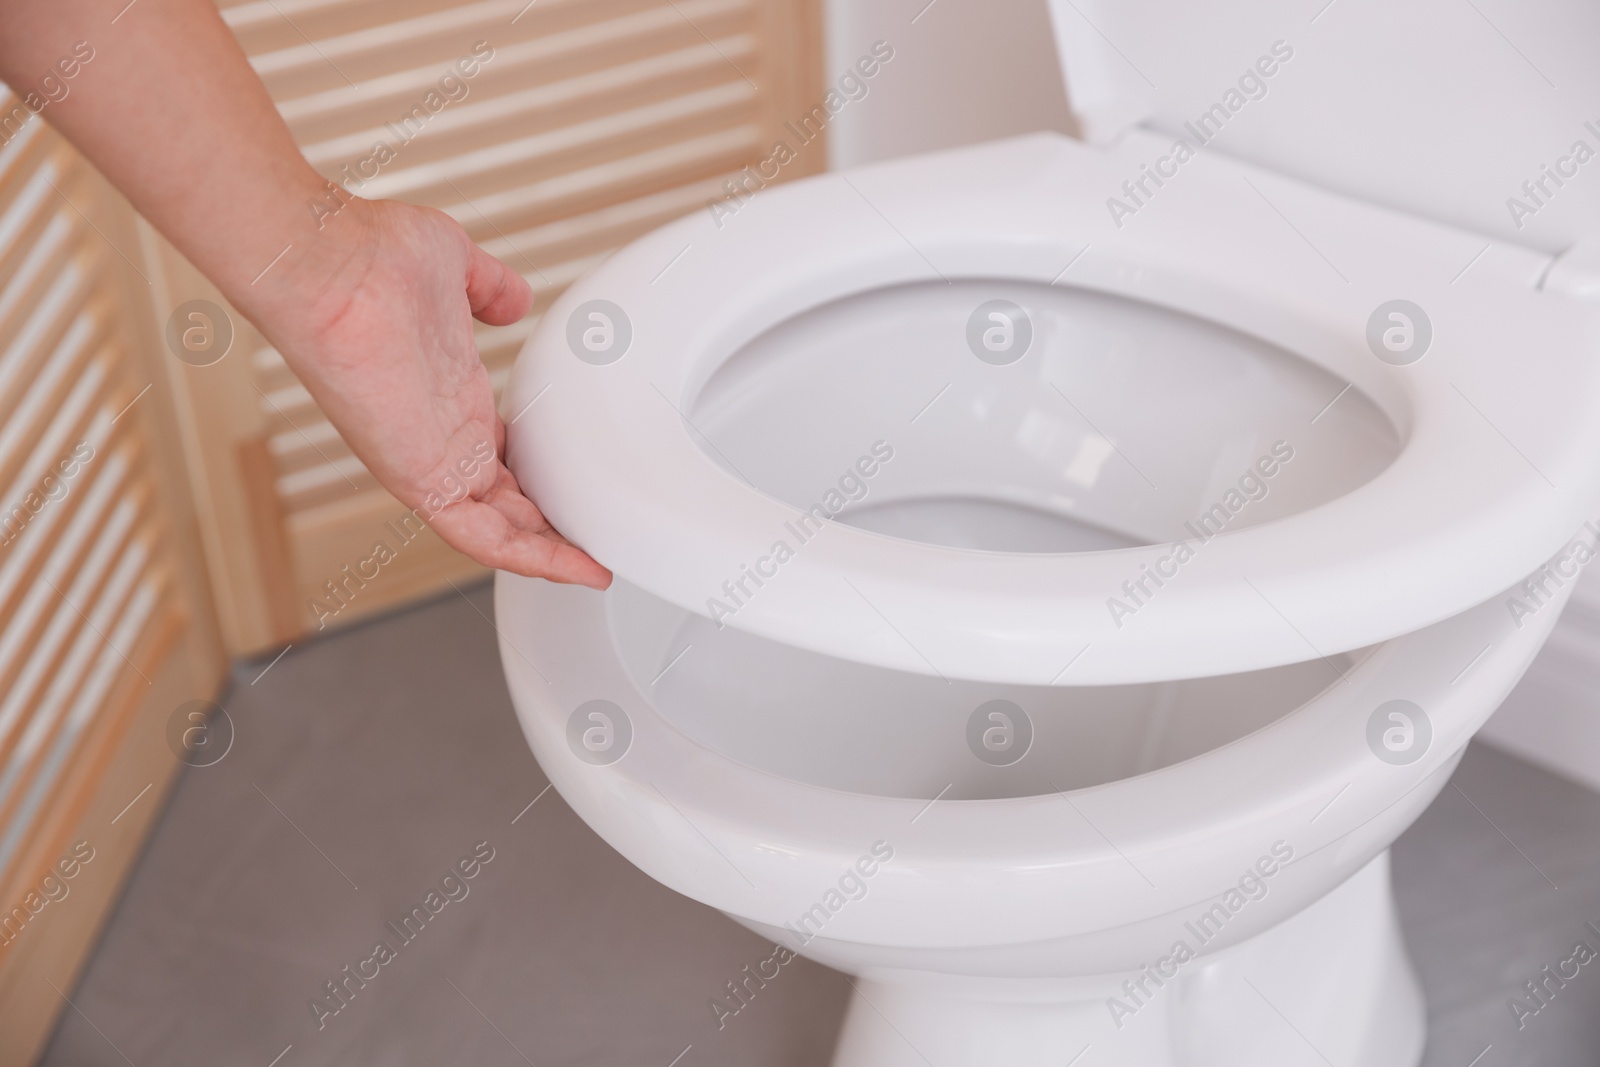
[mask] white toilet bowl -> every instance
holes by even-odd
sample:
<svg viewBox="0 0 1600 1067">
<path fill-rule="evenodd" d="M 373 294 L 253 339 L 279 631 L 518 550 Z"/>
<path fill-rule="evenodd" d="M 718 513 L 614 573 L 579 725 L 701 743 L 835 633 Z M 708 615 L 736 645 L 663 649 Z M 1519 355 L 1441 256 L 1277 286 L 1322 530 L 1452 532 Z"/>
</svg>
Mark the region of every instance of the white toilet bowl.
<svg viewBox="0 0 1600 1067">
<path fill-rule="evenodd" d="M 856 990 L 836 1064 L 1060 1064 L 1093 1044 L 1097 1062 L 1144 1067 L 1296 1063 L 1306 1039 L 1333 1062 L 1402 1067 L 1420 1056 L 1424 1017 L 1392 912 L 1385 850 L 1444 787 L 1467 742 L 1521 674 L 1559 612 L 1557 603 L 1517 628 L 1500 600 L 1354 655 L 1199 681 L 1088 688 L 990 685 L 862 666 L 723 628 L 622 583 L 603 594 L 501 574 L 496 599 L 503 658 L 524 732 L 555 787 L 597 833 L 652 877 L 792 949 L 854 975 Z M 996 698 L 1023 708 L 1034 733 L 1026 756 L 1007 767 L 976 759 L 967 741 L 970 713 Z M 724 1019 L 782 973 L 777 965 L 736 988 L 706 990 L 709 1018 Z M 1374 713 L 1394 700 L 1408 700 L 1417 732 L 1385 760 L 1372 736 L 1402 723 Z M 1192 962 L 1173 956 L 1179 942 L 1196 955 Z"/>
<path fill-rule="evenodd" d="M 856 990 L 836 1056 L 840 1067 L 1115 1064 L 1131 1067 L 1263 1067 L 1304 1062 L 1410 1067 L 1421 1057 L 1425 1020 L 1389 895 L 1387 848 L 1445 786 L 1467 743 L 1529 664 L 1571 590 L 1540 570 L 1593 514 L 1600 474 L 1600 307 L 1580 298 L 1600 286 L 1586 262 L 1373 206 L 1208 152 L 1190 160 L 1133 221 L 1106 210 L 1106 196 L 1173 143 L 1149 130 L 1125 130 L 1110 148 L 1042 134 L 762 189 L 732 217 L 697 214 L 640 239 L 575 284 L 546 313 L 507 386 L 508 463 L 554 524 L 619 576 L 606 594 L 500 575 L 495 598 L 503 661 L 523 731 L 556 788 L 595 831 L 646 873 L 786 947 L 706 999 L 718 1026 L 774 981 L 792 950 L 846 971 Z"/>
</svg>

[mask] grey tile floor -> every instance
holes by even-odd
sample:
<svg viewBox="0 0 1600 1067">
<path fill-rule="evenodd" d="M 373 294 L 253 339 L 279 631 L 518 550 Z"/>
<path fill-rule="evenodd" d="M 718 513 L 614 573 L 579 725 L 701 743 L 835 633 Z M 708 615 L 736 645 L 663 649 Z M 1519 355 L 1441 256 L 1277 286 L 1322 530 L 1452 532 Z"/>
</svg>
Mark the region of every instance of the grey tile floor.
<svg viewBox="0 0 1600 1067">
<path fill-rule="evenodd" d="M 224 702 L 236 726 L 235 746 L 219 764 L 185 772 L 43 1060 L 48 1067 L 267 1066 L 438 1064 L 640 1067 L 823 1067 L 827 1062 L 848 993 L 843 977 L 809 962 L 791 966 L 719 1033 L 706 1004 L 743 966 L 766 956 L 764 942 L 716 913 L 658 886 L 601 843 L 547 785 L 521 738 L 501 679 L 486 584 L 293 650 L 252 685 L 264 663 L 240 669 Z M 1425 1067 L 1576 1067 L 1600 1063 L 1600 966 L 1587 967 L 1519 1031 L 1506 1004 L 1522 983 L 1570 956 L 1577 940 L 1600 946 L 1584 922 L 1600 922 L 1600 796 L 1485 746 L 1472 748 L 1448 790 L 1394 849 L 1402 922 L 1427 992 L 1432 1029 Z M 366 957 L 387 928 L 438 884 L 445 870 L 486 840 L 494 856 L 338 1013 L 317 1021 L 309 1002 Z"/>
</svg>

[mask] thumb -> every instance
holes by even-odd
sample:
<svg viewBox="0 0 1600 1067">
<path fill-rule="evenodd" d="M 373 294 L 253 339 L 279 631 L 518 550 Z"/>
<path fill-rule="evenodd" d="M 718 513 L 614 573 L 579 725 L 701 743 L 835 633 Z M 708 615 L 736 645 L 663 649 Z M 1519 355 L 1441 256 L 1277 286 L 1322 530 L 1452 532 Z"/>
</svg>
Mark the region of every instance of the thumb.
<svg viewBox="0 0 1600 1067">
<path fill-rule="evenodd" d="M 507 325 L 517 322 L 527 314 L 533 304 L 533 292 L 523 277 L 499 260 L 474 244 L 469 244 L 470 256 L 466 281 L 466 291 L 472 313 L 479 320 L 490 325 Z"/>
</svg>

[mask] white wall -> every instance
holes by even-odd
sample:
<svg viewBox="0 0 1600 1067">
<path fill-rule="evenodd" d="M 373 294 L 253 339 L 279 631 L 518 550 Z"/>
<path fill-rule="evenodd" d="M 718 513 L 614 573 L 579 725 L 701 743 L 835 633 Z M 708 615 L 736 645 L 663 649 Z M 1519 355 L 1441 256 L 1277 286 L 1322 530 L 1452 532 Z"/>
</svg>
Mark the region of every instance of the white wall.
<svg viewBox="0 0 1600 1067">
<path fill-rule="evenodd" d="M 894 48 L 894 57 L 869 83 L 866 97 L 847 105 L 829 125 L 829 163 L 838 168 L 1046 129 L 1072 132 L 1045 0 L 935 0 L 930 7 L 927 0 L 825 0 L 825 70 L 833 83 L 881 39 Z"/>
<path fill-rule="evenodd" d="M 1546 646 L 1522 680 L 1479 735 L 1483 740 L 1600 791 L 1600 562 L 1585 570 L 1578 587 Z"/>
</svg>

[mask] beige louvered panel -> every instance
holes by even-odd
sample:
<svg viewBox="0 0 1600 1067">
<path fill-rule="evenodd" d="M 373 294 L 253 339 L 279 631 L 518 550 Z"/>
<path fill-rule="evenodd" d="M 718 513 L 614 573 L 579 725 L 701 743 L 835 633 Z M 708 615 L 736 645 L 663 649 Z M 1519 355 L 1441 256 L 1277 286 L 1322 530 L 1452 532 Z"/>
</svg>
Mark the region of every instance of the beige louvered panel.
<svg viewBox="0 0 1600 1067">
<path fill-rule="evenodd" d="M 458 219 L 477 242 L 521 272 L 538 294 L 533 315 L 514 327 L 478 329 L 479 348 L 498 391 L 538 316 L 565 286 L 621 244 L 725 195 L 724 181 L 767 155 L 786 122 L 806 113 L 822 99 L 817 0 L 374 0 L 250 0 L 221 7 L 308 158 L 324 175 L 363 197 L 400 199 L 436 207 Z M 275 351 L 238 318 L 233 352 L 215 367 L 176 371 L 175 389 L 186 399 L 191 468 L 205 488 L 202 519 L 227 640 L 237 652 L 271 649 L 316 625 L 310 603 L 344 567 L 368 556 L 387 523 L 404 512 L 355 458 Z M 336 618 L 341 623 L 473 575 L 477 569 L 428 533 L 404 549 Z M 157 312 L 163 316 L 185 299 L 218 297 L 168 249 L 157 250 Z M 813 144 L 784 169 L 785 179 L 822 169 L 824 151 Z M 470 78 L 451 68 L 475 50 L 484 59 Z M 448 102 L 434 113 L 423 106 L 430 90 Z M 375 163 L 380 142 L 393 158 Z"/>
<path fill-rule="evenodd" d="M 171 453 L 158 439 L 164 397 L 148 394 L 150 326 L 128 288 L 137 284 L 130 213 L 111 201 L 97 176 L 45 124 L 32 119 L 0 151 L 0 936 L 0 1066 L 29 1061 L 63 1004 L 45 978 L 67 988 L 97 928 L 177 762 L 163 741 L 166 717 L 179 702 L 213 695 L 222 668 L 195 573 L 186 571 L 177 547 L 188 540 L 174 523 L 188 514 L 155 464 Z M 47 871 L 79 839 L 90 840 L 105 863 L 83 882 L 73 924 L 34 921 L 27 903 Z M 145 812 L 111 823 L 118 809 L 146 784 L 155 792 Z"/>
</svg>

